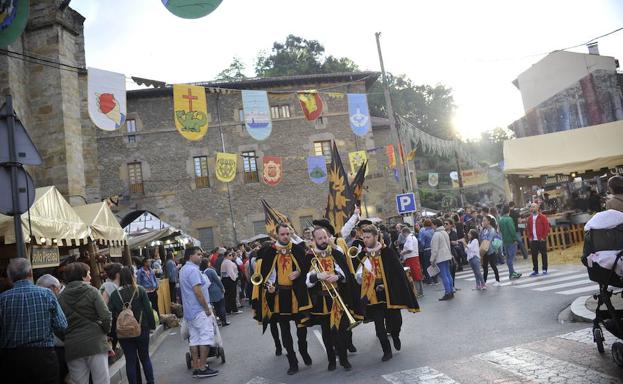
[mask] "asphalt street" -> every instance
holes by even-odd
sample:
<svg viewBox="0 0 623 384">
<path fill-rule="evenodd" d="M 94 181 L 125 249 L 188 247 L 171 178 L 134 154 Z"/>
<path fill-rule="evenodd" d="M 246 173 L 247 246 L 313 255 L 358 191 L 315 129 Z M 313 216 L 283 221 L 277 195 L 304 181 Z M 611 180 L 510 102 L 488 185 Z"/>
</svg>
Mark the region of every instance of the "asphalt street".
<svg viewBox="0 0 623 384">
<path fill-rule="evenodd" d="M 501 272 L 502 287 L 491 287 L 485 292 L 472 290 L 471 272 L 457 274 L 456 286 L 459 290 L 454 300 L 443 302 L 436 300 L 443 295 L 440 286 L 425 286 L 425 296 L 419 299 L 421 312 L 416 314 L 403 312 L 402 347 L 389 362 L 381 362 L 382 351 L 371 322 L 355 328 L 353 339 L 358 351 L 348 357 L 354 369 L 347 373 L 340 368 L 328 373 L 326 357 L 317 327 L 308 331 L 309 350 L 314 364 L 307 368 L 299 358 L 301 371 L 293 376 L 285 375 L 288 365 L 285 356 L 276 357 L 270 332 L 261 335 L 261 327 L 252 320 L 250 307 L 243 307 L 244 313 L 231 317 L 232 326 L 222 328 L 227 362 L 212 361 L 210 367 L 221 370 L 217 377 L 201 380 L 205 382 L 266 384 L 277 383 L 464 383 L 623 383 L 623 370 L 613 365 L 608 350 L 604 356 L 597 353 L 585 323 L 560 322 L 557 315 L 578 296 L 590 294 L 588 287 L 579 295 L 559 293 L 576 287 L 571 286 L 542 290 L 537 289 L 561 284 L 560 279 L 567 283 L 577 280 L 580 287 L 592 286 L 583 275 L 586 270 L 579 266 L 550 267 L 550 276 L 534 278 L 524 277 L 510 285 L 506 272 Z M 197 381 L 187 369 L 184 356 L 189 347 L 180 339 L 177 328 L 172 330 L 153 358 L 157 382 L 162 384 Z M 520 263 L 518 267 L 527 276 L 531 265 Z"/>
</svg>

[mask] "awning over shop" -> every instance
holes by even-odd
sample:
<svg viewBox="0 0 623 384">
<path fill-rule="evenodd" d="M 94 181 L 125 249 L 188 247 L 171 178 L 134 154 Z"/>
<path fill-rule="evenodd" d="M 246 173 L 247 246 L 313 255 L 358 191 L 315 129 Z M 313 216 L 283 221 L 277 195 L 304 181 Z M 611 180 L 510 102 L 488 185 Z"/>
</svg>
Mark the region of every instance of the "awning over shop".
<svg viewBox="0 0 623 384">
<path fill-rule="evenodd" d="M 78 215 L 89 226 L 91 233 L 90 235 L 93 240 L 110 245 L 122 246 L 126 241 L 126 234 L 118 222 L 113 213 L 106 202 L 104 202 L 72 207 Z"/>
<path fill-rule="evenodd" d="M 32 226 L 32 234 L 37 244 L 41 244 L 41 238 L 46 239 L 46 244 L 72 245 L 86 244 L 90 233 L 89 228 L 57 189 L 53 186 L 36 188 L 35 200 L 30 210 L 30 226 L 28 212 L 21 215 L 22 227 L 25 242 L 30 243 L 30 234 L 29 227 Z M 15 243 L 15 235 L 12 217 L 0 215 L 0 237 L 4 237 L 5 244 Z"/>
<path fill-rule="evenodd" d="M 580 128 L 567 131 L 509 140 L 504 141 L 504 173 L 511 174 L 533 176 L 579 173 L 589 170 L 598 170 L 605 167 L 610 168 L 623 164 L 623 120 L 609 123 Z"/>
<path fill-rule="evenodd" d="M 156 241 L 177 236 L 178 236 L 182 233 L 174 228 L 169 227 L 163 229 L 151 231 L 137 236 L 131 237 L 128 240 L 128 244 L 131 249 L 135 249 L 141 247 L 149 245 L 152 241 Z"/>
</svg>

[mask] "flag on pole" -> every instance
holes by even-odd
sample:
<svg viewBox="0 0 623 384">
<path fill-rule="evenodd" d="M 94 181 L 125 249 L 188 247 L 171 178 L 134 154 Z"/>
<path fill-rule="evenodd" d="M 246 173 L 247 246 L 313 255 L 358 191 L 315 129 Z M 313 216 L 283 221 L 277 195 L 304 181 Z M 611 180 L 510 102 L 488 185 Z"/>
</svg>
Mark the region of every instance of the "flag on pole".
<svg viewBox="0 0 623 384">
<path fill-rule="evenodd" d="M 262 198 L 261 201 L 263 207 L 265 219 L 265 225 L 267 234 L 275 239 L 277 235 L 276 231 L 278 224 L 283 223 L 287 224 L 291 226 L 289 219 L 286 215 L 273 208 Z"/>
<path fill-rule="evenodd" d="M 312 121 L 316 120 L 322 114 L 323 110 L 323 102 L 320 95 L 315 89 L 311 91 L 304 91 L 297 94 L 301 107 L 307 120 Z"/>
<path fill-rule="evenodd" d="M 329 191 L 325 216 L 331 223 L 334 227 L 336 231 L 339 231 L 350 217 L 354 211 L 355 200 L 352 191 L 348 182 L 347 174 L 344 169 L 335 141 L 333 144 L 332 157 L 329 172 Z"/>
<path fill-rule="evenodd" d="M 174 111 L 174 118 L 176 128 L 181 135 L 188 140 L 195 141 L 201 140 L 206 134 L 208 130 L 207 105 L 205 89 L 203 87 L 183 84 L 175 84 L 173 87 Z"/>
<path fill-rule="evenodd" d="M 363 151 L 359 151 L 349 152 L 349 160 L 351 172 L 351 174 L 355 174 L 360 168 L 367 160 L 367 155 L 365 150 L 361 150 Z"/>
<path fill-rule="evenodd" d="M 367 159 L 360 167 L 351 184 L 350 185 L 353 192 L 354 198 L 357 205 L 360 205 L 363 192 L 363 186 L 367 172 Z"/>
</svg>

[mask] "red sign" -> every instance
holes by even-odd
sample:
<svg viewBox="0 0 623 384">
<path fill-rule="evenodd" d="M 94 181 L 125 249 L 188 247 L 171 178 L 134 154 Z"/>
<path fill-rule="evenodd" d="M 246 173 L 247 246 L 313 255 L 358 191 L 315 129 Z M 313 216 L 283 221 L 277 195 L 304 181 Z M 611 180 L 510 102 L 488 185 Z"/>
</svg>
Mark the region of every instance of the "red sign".
<svg viewBox="0 0 623 384">
<path fill-rule="evenodd" d="M 282 158 L 275 156 L 263 156 L 263 179 L 264 183 L 270 186 L 275 186 L 281 181 L 283 173 L 282 164 Z"/>
</svg>

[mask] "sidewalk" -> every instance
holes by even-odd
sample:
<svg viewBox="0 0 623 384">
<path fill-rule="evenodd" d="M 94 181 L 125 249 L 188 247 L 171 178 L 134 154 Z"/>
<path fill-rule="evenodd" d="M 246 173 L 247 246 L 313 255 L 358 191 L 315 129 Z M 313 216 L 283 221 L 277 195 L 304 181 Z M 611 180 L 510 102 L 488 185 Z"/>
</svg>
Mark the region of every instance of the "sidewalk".
<svg viewBox="0 0 623 384">
<path fill-rule="evenodd" d="M 592 323 L 594 318 L 597 305 L 597 300 L 594 299 L 593 296 L 581 296 L 576 299 L 571 305 L 571 310 L 573 317 L 576 321 L 583 322 L 587 322 Z M 623 299 L 620 294 L 611 297 L 612 305 L 617 309 L 623 308 Z M 605 305 L 602 305 L 601 310 L 605 309 Z M 617 292 L 621 291 L 618 288 L 616 291 Z"/>
</svg>

